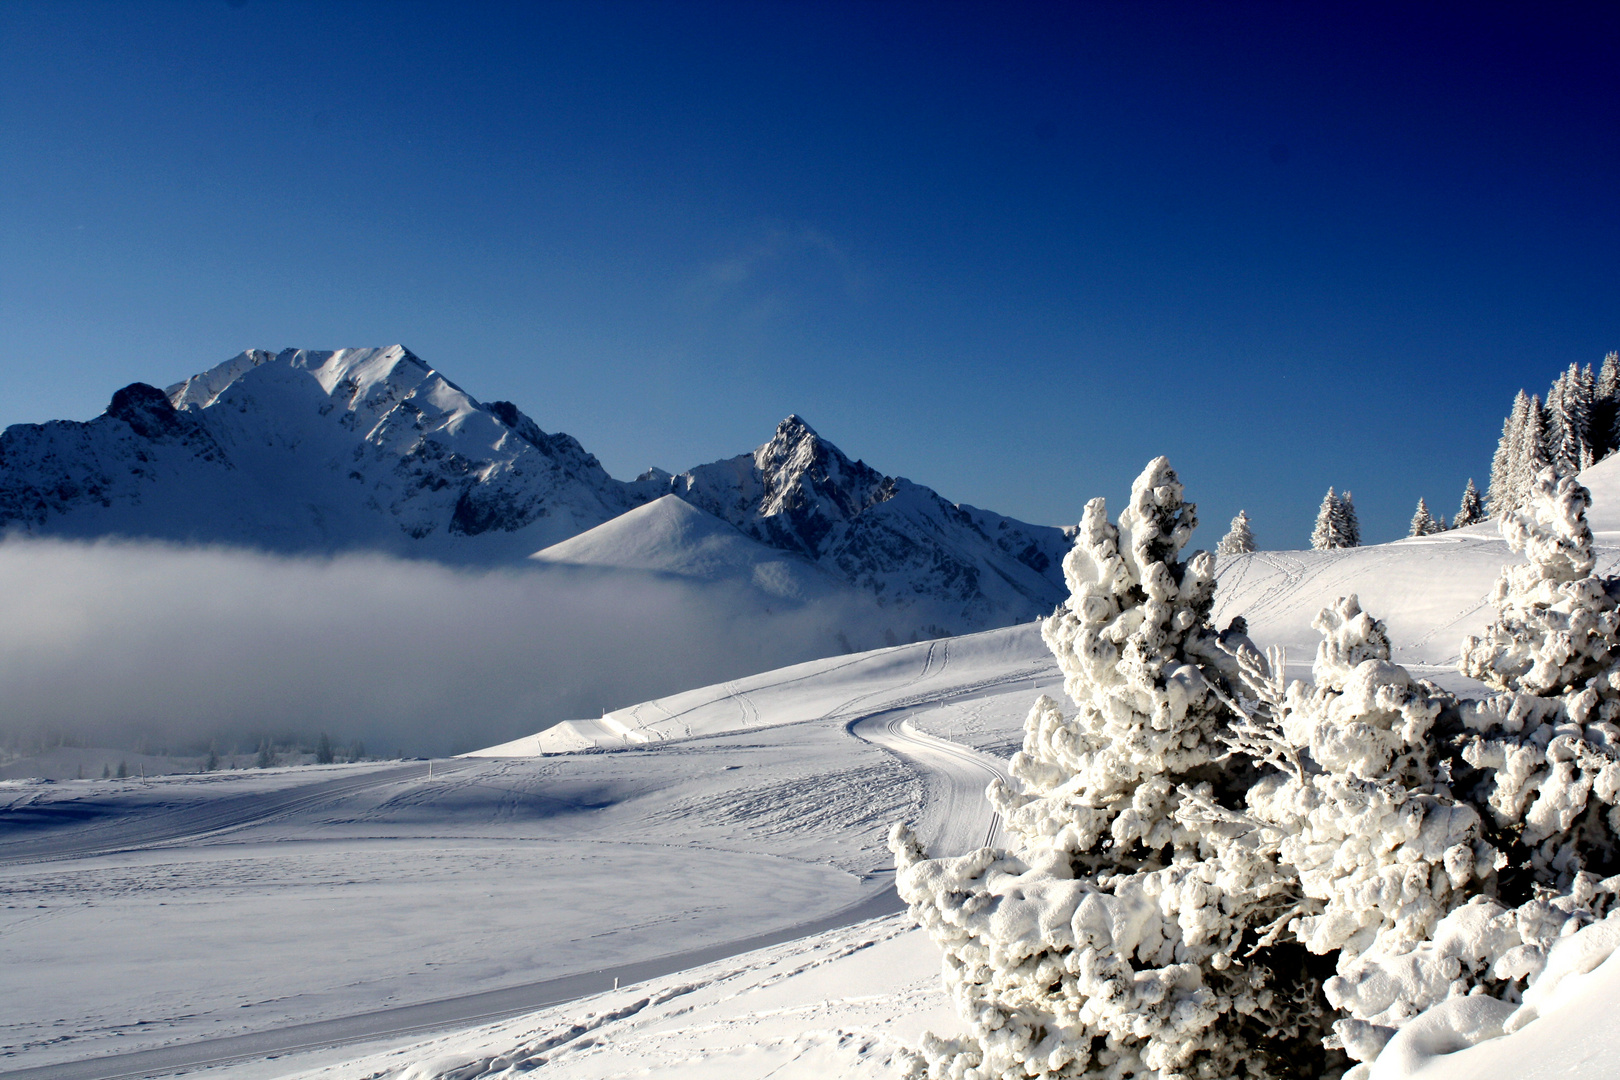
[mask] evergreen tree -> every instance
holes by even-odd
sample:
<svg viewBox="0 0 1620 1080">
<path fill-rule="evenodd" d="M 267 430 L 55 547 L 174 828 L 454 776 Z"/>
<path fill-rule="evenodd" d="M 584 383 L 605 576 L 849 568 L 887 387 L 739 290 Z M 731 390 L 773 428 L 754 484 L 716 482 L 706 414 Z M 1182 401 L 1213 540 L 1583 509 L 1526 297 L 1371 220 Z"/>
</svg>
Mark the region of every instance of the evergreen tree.
<svg viewBox="0 0 1620 1080">
<path fill-rule="evenodd" d="M 1432 535 L 1444 531 L 1444 526 L 1436 522 L 1426 505 L 1426 501 L 1420 497 L 1414 516 L 1411 521 L 1409 536 L 1420 537 Z"/>
<path fill-rule="evenodd" d="M 1584 373 L 1573 363 L 1555 382 L 1548 394 L 1546 444 L 1548 461 L 1561 476 L 1573 476 L 1592 462 L 1592 452 L 1589 440 L 1590 417 L 1593 385 L 1589 369 Z"/>
<path fill-rule="evenodd" d="M 1228 532 L 1217 545 L 1216 552 L 1221 555 L 1232 555 L 1253 552 L 1257 549 L 1246 512 L 1241 510 L 1232 520 Z"/>
<path fill-rule="evenodd" d="M 1485 520 L 1486 516 L 1480 494 L 1470 478 L 1465 489 L 1459 510 L 1452 523 L 1452 528 L 1459 528 L 1479 523 Z"/>
<path fill-rule="evenodd" d="M 986 847 L 964 857 L 929 860 L 911 829 L 898 824 L 890 834 L 899 894 L 944 953 L 945 986 L 966 1020 L 966 1032 L 954 1038 L 927 1037 L 909 1075 L 994 1080 L 1077 1080 L 1081 1077 L 1277 1080 L 1282 1077 L 1340 1075 L 1344 1061 L 1321 1043 L 1332 1021 L 1315 974 L 1332 972 L 1277 937 L 1305 908 L 1276 864 L 1227 838 L 1253 829 L 1225 807 L 1242 805 L 1245 770 L 1230 768 L 1239 716 L 1230 709 L 1238 665 L 1209 621 L 1215 561 L 1203 552 L 1179 558 L 1197 519 L 1174 473 L 1161 457 L 1133 485 L 1130 506 L 1111 525 L 1101 498 L 1089 502 L 1064 569 L 1071 596 L 1041 627 L 1062 672 L 1069 706 L 1042 696 L 1027 719 L 1022 750 L 1008 766 L 1014 785 L 995 780 L 986 794 L 1006 824 L 1007 848 Z"/>
<path fill-rule="evenodd" d="M 104 763 L 101 779 L 107 779 L 111 777 L 111 773 L 110 766 Z"/>
<path fill-rule="evenodd" d="M 219 766 L 219 757 L 217 751 L 217 743 L 211 743 L 209 752 L 205 762 L 203 771 L 210 772 L 217 770 Z"/>
<path fill-rule="evenodd" d="M 1519 452 L 1530 409 L 1530 399 L 1521 388 L 1516 395 L 1508 417 L 1504 421 L 1502 433 L 1493 459 L 1488 487 L 1487 502 L 1490 516 L 1499 517 L 1516 508 L 1519 488 L 1517 483 Z"/>
<path fill-rule="evenodd" d="M 1585 469 L 1595 462 L 1599 456 L 1596 446 L 1598 440 L 1592 424 L 1592 413 L 1596 405 L 1596 380 L 1590 365 L 1585 365 L 1578 371 L 1575 390 L 1576 405 L 1581 426 L 1583 455 L 1580 468 Z"/>
<path fill-rule="evenodd" d="M 352 744 L 349 751 L 351 761 L 360 761 L 364 759 L 365 755 L 365 747 L 363 741 L 356 739 Z"/>
<path fill-rule="evenodd" d="M 319 736 L 315 754 L 316 764 L 331 764 L 335 758 L 330 737 L 323 731 Z"/>
<path fill-rule="evenodd" d="M 1516 450 L 1512 478 L 1512 501 L 1507 510 L 1515 510 L 1528 504 L 1536 477 L 1541 471 L 1551 466 L 1551 459 L 1548 453 L 1548 413 L 1537 394 L 1530 397 L 1524 425 L 1521 431 Z"/>
<path fill-rule="evenodd" d="M 127 761 L 121 760 L 116 772 L 116 778 L 123 779 L 128 777 Z"/>
<path fill-rule="evenodd" d="M 1316 550 L 1327 550 L 1342 546 L 1337 542 L 1336 521 L 1336 510 L 1338 499 L 1331 485 L 1320 507 L 1311 538 L 1312 547 Z"/>
<path fill-rule="evenodd" d="M 1591 419 L 1591 439 L 1595 459 L 1600 459 L 1620 447 L 1620 436 L 1617 436 L 1616 426 L 1620 419 L 1620 353 L 1611 350 L 1605 357 L 1595 381 Z"/>
<path fill-rule="evenodd" d="M 1336 546 L 1344 548 L 1360 546 L 1359 523 L 1353 503 L 1352 493 L 1347 490 L 1338 499 L 1336 512 L 1338 537 L 1340 541 Z"/>
<path fill-rule="evenodd" d="M 268 739 L 261 741 L 256 760 L 256 767 L 263 769 L 271 767 L 275 764 L 274 754 Z"/>
</svg>

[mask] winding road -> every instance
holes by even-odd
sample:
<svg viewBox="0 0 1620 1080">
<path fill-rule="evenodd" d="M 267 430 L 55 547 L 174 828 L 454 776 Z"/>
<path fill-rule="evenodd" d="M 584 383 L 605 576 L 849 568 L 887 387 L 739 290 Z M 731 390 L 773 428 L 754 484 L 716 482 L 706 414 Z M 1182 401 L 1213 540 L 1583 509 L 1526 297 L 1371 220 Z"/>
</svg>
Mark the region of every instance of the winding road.
<svg viewBox="0 0 1620 1080">
<path fill-rule="evenodd" d="M 324 1048 L 444 1031 L 513 1016 L 899 911 L 906 907 L 890 885 L 839 911 L 754 936 L 608 968 L 579 972 L 528 984 L 244 1034 L 0 1073 L 0 1080 L 128 1080 Z M 212 805 L 178 807 L 171 813 L 144 814 L 128 822 L 45 830 L 45 834 L 0 843 L 0 863 L 54 860 L 193 841 L 257 823 L 373 786 L 427 775 L 427 764 L 413 764 L 257 795 L 234 796 Z M 907 719 L 927 705 L 912 698 L 902 707 L 891 706 L 853 719 L 838 718 L 849 734 L 899 755 L 923 773 L 928 791 L 927 813 L 918 830 L 931 853 L 959 854 L 994 841 L 1002 824 L 982 795 L 990 778 L 1006 775 L 1001 763 L 964 746 L 915 730 Z M 932 649 L 917 680 L 928 674 L 934 660 Z M 448 773 L 460 763 L 438 762 L 435 768 Z"/>
</svg>

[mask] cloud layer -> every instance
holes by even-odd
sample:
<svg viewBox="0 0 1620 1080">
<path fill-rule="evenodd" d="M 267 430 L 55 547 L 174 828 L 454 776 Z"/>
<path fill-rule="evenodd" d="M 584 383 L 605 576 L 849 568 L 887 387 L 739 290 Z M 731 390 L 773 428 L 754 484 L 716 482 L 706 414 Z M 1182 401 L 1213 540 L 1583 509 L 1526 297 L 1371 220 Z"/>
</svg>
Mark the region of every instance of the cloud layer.
<svg viewBox="0 0 1620 1080">
<path fill-rule="evenodd" d="M 754 592 L 623 572 L 596 573 L 559 567 L 473 572 L 376 555 L 288 558 L 238 550 L 147 543 L 10 540 L 0 550 L 0 739 L 29 741 L 52 732 L 106 746 L 192 746 L 250 740 L 261 734 L 328 732 L 342 741 L 361 737 L 374 752 L 440 753 L 471 749 L 536 731 L 555 722 L 839 650 L 837 631 L 853 613 L 841 604 L 768 611 Z"/>
</svg>

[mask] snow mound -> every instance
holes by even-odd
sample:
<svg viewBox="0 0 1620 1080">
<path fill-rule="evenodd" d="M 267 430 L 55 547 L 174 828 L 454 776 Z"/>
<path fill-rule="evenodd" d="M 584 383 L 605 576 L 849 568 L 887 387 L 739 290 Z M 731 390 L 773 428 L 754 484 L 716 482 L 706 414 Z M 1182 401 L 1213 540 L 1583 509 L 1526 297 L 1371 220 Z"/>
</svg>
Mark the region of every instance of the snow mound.
<svg viewBox="0 0 1620 1080">
<path fill-rule="evenodd" d="M 1488 597 L 1503 567 L 1523 561 L 1502 539 L 1495 520 L 1460 529 L 1378 545 L 1323 551 L 1263 551 L 1219 557 L 1214 621 L 1222 627 L 1235 616 L 1245 617 L 1253 641 L 1286 647 L 1291 657 L 1302 660 L 1314 653 L 1318 636 L 1312 625 L 1317 613 L 1341 596 L 1357 595 L 1364 609 L 1376 613 L 1386 625 L 1393 648 L 1392 660 L 1432 676 L 1432 668 L 1451 668 L 1458 662 L 1463 638 L 1481 634 L 1493 616 Z M 1593 496 L 1587 519 L 1598 545 L 1597 574 L 1620 573 L 1620 454 L 1586 469 L 1578 478 Z"/>
<path fill-rule="evenodd" d="M 731 581 L 746 583 L 770 595 L 798 601 L 830 595 L 840 589 L 840 583 L 800 557 L 772 549 L 744 535 L 732 525 L 674 495 L 666 495 L 585 532 L 533 554 L 530 558 L 543 562 L 667 573 L 704 582 Z"/>
<path fill-rule="evenodd" d="M 813 661 L 720 684 L 707 686 L 613 711 L 599 718 L 567 721 L 533 735 L 465 755 L 472 757 L 515 757 L 616 748 L 797 723 L 864 716 L 883 709 L 900 709 L 920 701 L 962 696 L 1012 684 L 1050 678 L 1055 666 L 1034 623 L 950 639 L 922 642 Z"/>
</svg>

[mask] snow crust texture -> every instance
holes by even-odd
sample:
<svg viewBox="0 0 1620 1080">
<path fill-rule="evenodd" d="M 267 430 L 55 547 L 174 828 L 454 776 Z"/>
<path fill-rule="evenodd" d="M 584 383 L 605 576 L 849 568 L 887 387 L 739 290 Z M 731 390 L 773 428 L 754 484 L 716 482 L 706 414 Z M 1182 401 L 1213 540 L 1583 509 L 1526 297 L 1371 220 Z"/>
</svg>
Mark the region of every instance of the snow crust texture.
<svg viewBox="0 0 1620 1080">
<path fill-rule="evenodd" d="M 1064 675 L 1073 714 L 1044 696 L 1031 711 L 1009 785 L 992 784 L 987 797 L 1005 815 L 1010 847 L 931 861 L 903 825 L 891 833 L 902 897 L 943 950 L 945 983 L 970 1031 L 966 1038 L 924 1038 L 912 1075 L 968 1079 L 1053 1077 L 1170 1078 L 1406 1076 L 1406 1062 L 1425 1060 L 1529 1024 L 1553 989 L 1542 981 L 1560 944 L 1586 933 L 1584 971 L 1614 950 L 1603 927 L 1620 890 L 1615 837 L 1620 831 L 1620 657 L 1615 657 L 1620 580 L 1597 577 L 1586 489 L 1546 470 L 1531 504 L 1503 521 L 1504 537 L 1528 562 L 1506 568 L 1490 599 L 1497 619 L 1462 648 L 1462 670 L 1498 693 L 1464 700 L 1394 664 L 1386 628 L 1349 595 L 1320 611 L 1312 680 L 1287 681 L 1281 649 L 1262 655 L 1239 620 L 1219 634 L 1210 623 L 1215 565 L 1204 552 L 1179 559 L 1196 519 L 1167 463 L 1159 458 L 1142 474 L 1116 527 L 1094 499 L 1065 566 L 1071 597 L 1042 629 Z"/>
</svg>

